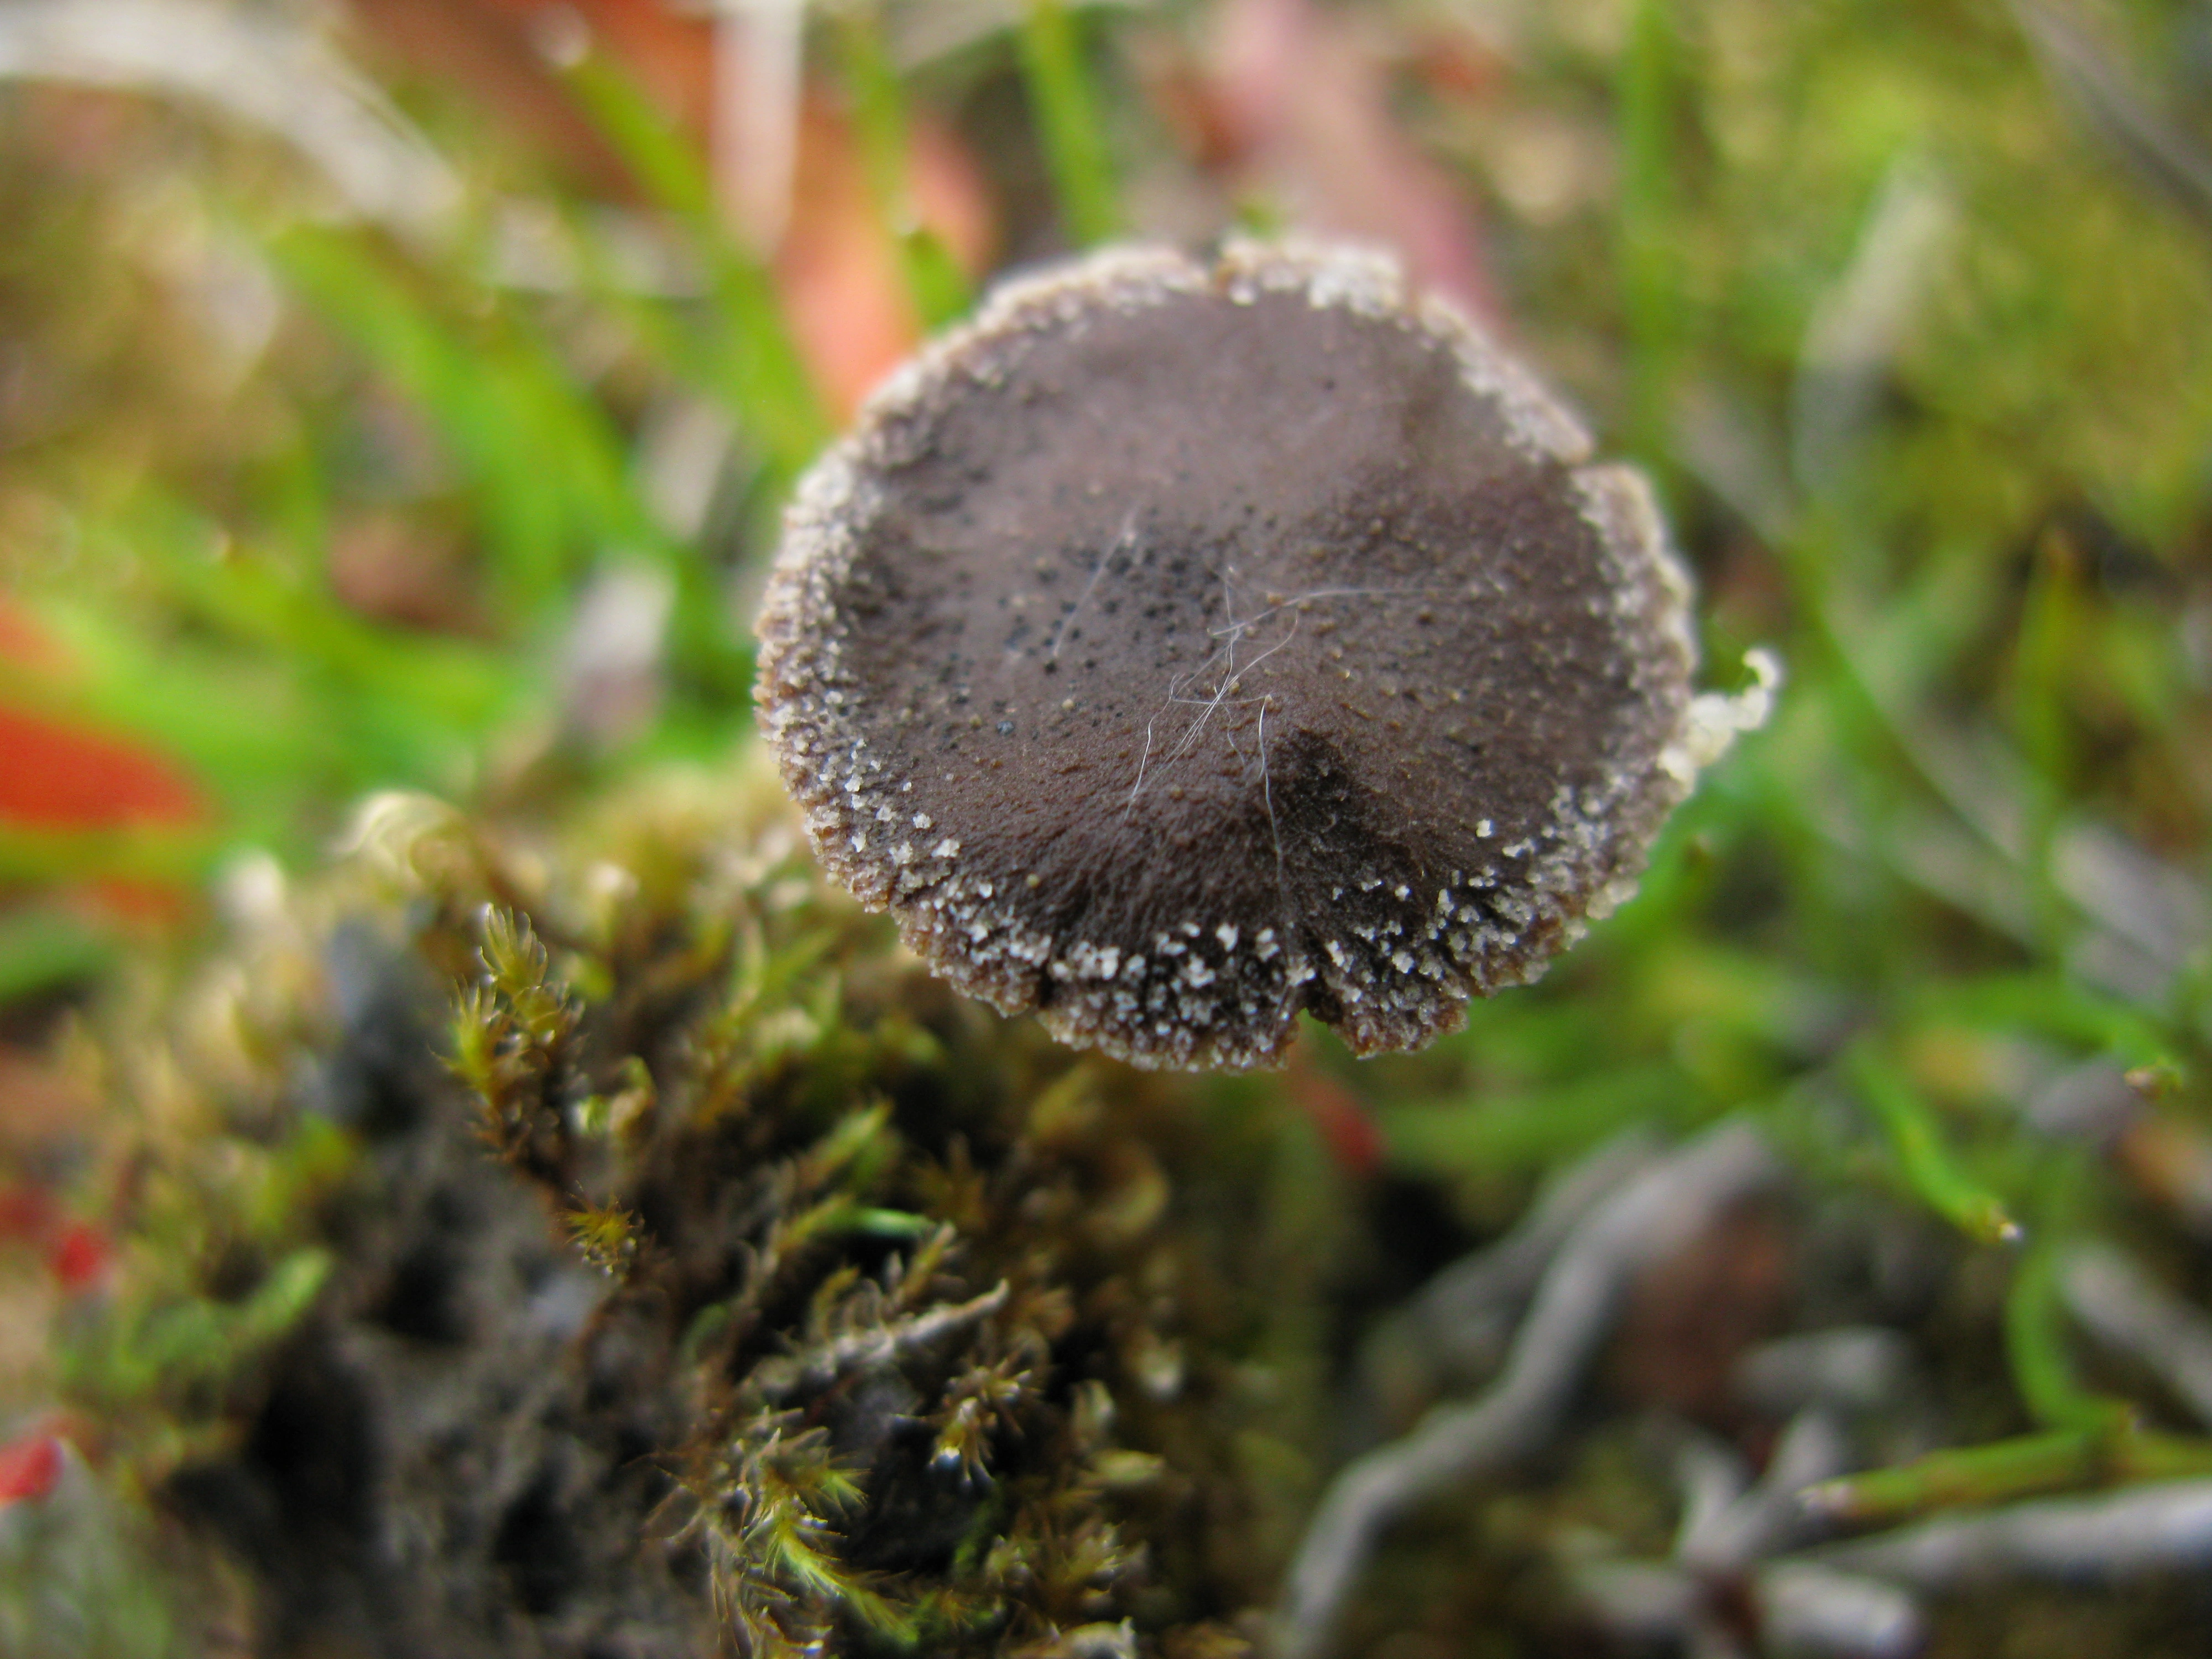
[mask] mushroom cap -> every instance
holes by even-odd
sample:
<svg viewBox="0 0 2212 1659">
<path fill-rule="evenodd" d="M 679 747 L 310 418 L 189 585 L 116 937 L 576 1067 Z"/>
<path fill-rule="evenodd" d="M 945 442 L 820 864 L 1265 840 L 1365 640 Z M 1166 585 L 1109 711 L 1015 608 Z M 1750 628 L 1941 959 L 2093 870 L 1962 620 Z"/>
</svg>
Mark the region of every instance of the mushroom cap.
<svg viewBox="0 0 2212 1659">
<path fill-rule="evenodd" d="M 1234 243 L 1212 264 L 1167 249 L 1115 249 L 1014 283 L 889 380 L 798 489 L 760 617 L 759 715 L 821 860 L 869 907 L 892 910 L 908 945 L 954 984 L 1009 1012 L 1034 1009 L 1058 1036 L 1147 1066 L 1255 1066 L 1279 1060 L 1302 1009 L 1337 1028 L 1356 1052 L 1415 1048 L 1463 1023 L 1467 998 L 1525 981 L 1632 889 L 1652 834 L 1691 782 L 1689 588 L 1637 471 L 1591 464 L 1583 428 L 1464 318 L 1434 301 L 1413 303 L 1389 260 L 1344 248 Z"/>
</svg>

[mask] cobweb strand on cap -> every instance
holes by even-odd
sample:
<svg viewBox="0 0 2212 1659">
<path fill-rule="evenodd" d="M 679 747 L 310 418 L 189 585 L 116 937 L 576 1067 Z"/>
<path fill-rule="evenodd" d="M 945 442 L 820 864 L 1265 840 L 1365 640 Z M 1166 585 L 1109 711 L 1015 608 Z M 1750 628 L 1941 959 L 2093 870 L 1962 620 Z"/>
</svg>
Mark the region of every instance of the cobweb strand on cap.
<svg viewBox="0 0 2212 1659">
<path fill-rule="evenodd" d="M 1012 285 L 889 381 L 799 489 L 761 616 L 760 716 L 822 861 L 953 983 L 1008 1012 L 1036 1010 L 1059 1036 L 1148 1066 L 1249 1066 L 1279 1060 L 1302 1009 L 1337 1028 L 1357 1052 L 1415 1048 L 1462 1023 L 1467 999 L 1526 980 L 1631 890 L 1652 834 L 1690 784 L 1688 589 L 1638 472 L 1591 463 L 1582 428 L 1462 317 L 1432 301 L 1413 305 L 1388 260 L 1346 250 L 1237 244 L 1211 265 L 1169 250 L 1114 250 Z"/>
</svg>

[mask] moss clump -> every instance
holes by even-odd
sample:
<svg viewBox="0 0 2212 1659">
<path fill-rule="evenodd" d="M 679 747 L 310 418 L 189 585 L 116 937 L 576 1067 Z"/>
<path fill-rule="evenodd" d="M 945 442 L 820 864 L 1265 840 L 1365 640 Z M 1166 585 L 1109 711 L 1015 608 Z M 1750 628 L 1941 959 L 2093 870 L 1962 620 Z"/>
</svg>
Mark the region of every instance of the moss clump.
<svg viewBox="0 0 2212 1659">
<path fill-rule="evenodd" d="M 1269 1157 L 1279 1117 L 1067 1054 L 948 995 L 804 866 L 782 805 L 749 773 L 641 785 L 554 840 L 525 843 L 419 799 L 378 803 L 346 867 L 308 893 L 269 899 L 214 1004 L 183 998 L 177 1032 L 124 1044 L 143 1107 L 125 1164 L 144 1188 L 198 1194 L 198 1212 L 142 1200 L 124 1218 L 137 1242 L 120 1306 L 229 1308 L 255 1338 L 206 1347 L 204 1388 L 117 1387 L 148 1327 L 107 1315 L 84 1337 L 78 1395 L 114 1425 L 115 1465 L 244 1575 L 262 1651 L 1030 1655 L 1240 1653 L 1279 1564 L 1251 1539 L 1279 1535 L 1294 1494 L 1252 1448 L 1307 1438 L 1296 1370 L 1271 1364 L 1296 1308 L 1320 1305 L 1319 1270 L 1270 1231 L 1252 1168 Z M 318 1176 L 244 1199 L 209 1171 L 284 1159 L 308 1142 L 325 1149 Z M 298 1279 L 280 1322 L 261 1304 Z M 1268 1284 L 1264 1309 L 1231 1287 Z"/>
</svg>

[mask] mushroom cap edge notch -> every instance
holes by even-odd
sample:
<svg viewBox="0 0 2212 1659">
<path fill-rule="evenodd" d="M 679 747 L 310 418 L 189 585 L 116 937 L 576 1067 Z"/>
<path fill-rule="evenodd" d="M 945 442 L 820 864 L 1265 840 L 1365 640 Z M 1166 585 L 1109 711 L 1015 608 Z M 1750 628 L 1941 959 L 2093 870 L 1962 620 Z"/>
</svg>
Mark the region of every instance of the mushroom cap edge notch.
<svg viewBox="0 0 2212 1659">
<path fill-rule="evenodd" d="M 1059 1038 L 1150 1067 L 1242 1068 L 1279 1063 L 1303 1009 L 1337 1029 L 1357 1053 L 1415 1048 L 1464 1022 L 1467 999 L 1538 977 L 1550 957 L 1632 892 L 1651 838 L 1732 723 L 1693 700 L 1690 589 L 1638 471 L 1594 463 L 1581 426 L 1463 316 L 1433 299 L 1415 301 L 1387 257 L 1327 245 L 1232 243 L 1211 264 L 1167 248 L 1115 248 L 1012 283 L 889 379 L 797 489 L 759 617 L 758 717 L 822 862 L 951 983 L 1008 1012 L 1035 1011 Z"/>
</svg>

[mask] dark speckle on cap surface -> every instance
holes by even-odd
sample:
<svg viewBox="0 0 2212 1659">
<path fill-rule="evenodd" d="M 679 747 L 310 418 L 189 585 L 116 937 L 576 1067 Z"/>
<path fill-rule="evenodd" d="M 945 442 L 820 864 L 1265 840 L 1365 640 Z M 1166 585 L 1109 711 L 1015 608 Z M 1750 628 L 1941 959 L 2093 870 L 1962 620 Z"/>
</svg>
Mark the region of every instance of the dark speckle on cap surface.
<svg viewBox="0 0 2212 1659">
<path fill-rule="evenodd" d="M 1581 428 L 1462 318 L 1406 297 L 1394 266 L 1364 252 L 1243 244 L 1209 264 L 1168 250 L 1116 250 L 1012 285 L 890 381 L 799 488 L 762 617 L 761 717 L 823 861 L 866 903 L 894 912 L 909 944 L 954 983 L 1007 1011 L 1036 1010 L 1058 1036 L 1146 1066 L 1249 1066 L 1278 1060 L 1303 1009 L 1336 1027 L 1358 1052 L 1416 1047 L 1462 1022 L 1467 997 L 1523 981 L 1630 890 L 1653 831 L 1690 783 L 1687 590 L 1637 472 L 1589 464 Z"/>
</svg>

